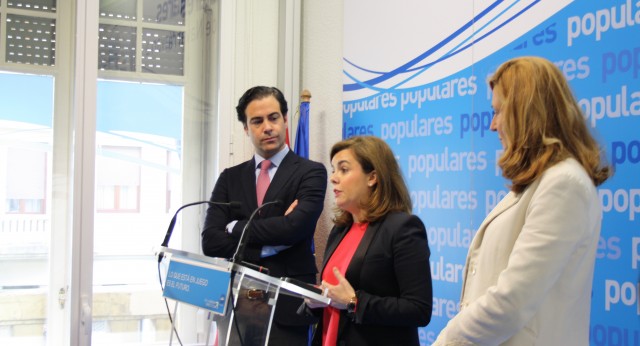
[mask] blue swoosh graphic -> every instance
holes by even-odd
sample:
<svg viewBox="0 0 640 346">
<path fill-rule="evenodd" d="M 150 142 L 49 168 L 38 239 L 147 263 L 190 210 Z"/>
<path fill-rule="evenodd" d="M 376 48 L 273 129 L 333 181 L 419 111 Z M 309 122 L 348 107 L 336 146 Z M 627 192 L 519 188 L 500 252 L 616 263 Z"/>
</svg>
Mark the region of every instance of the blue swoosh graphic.
<svg viewBox="0 0 640 346">
<path fill-rule="evenodd" d="M 524 13 L 535 4 L 541 0 L 536 0 L 517 13 L 506 20 L 485 34 L 475 39 L 463 47 L 462 45 L 466 42 L 472 39 L 475 33 L 471 36 L 463 41 L 444 55 L 444 56 L 430 63 L 407 70 L 407 72 L 412 72 L 418 70 L 418 72 L 388 89 L 394 90 L 398 87 L 408 82 L 421 74 L 437 63 L 448 59 L 470 48 L 476 43 L 481 41 L 507 24 Z M 517 3 L 513 3 L 494 18 L 499 18 L 504 13 L 513 7 Z M 477 32 L 480 32 L 495 20 L 492 20 L 477 30 Z"/>
<path fill-rule="evenodd" d="M 392 90 L 408 82 L 439 62 L 446 60 L 471 47 L 476 43 L 481 41 L 495 32 L 524 13 L 541 0 L 536 0 L 485 34 L 465 45 L 464 44 L 473 38 L 474 34 L 470 37 L 464 40 L 440 58 L 434 61 L 418 66 L 413 66 L 417 63 L 432 55 L 439 49 L 459 36 L 474 23 L 485 16 L 504 1 L 500 0 L 494 2 L 475 17 L 433 47 L 407 63 L 389 72 L 381 72 L 369 70 L 358 66 L 345 58 L 344 59 L 348 64 L 368 73 L 379 74 L 379 76 L 365 81 L 360 81 L 344 69 L 343 73 L 356 83 L 343 85 L 343 91 L 353 91 L 363 89 L 371 89 L 379 92 L 387 90 Z M 414 72 L 416 72 L 402 81 L 389 88 L 379 88 L 374 85 L 390 79 L 400 74 Z M 494 17 L 498 18 L 520 1 L 516 1 L 508 7 Z M 479 32 L 494 22 L 497 19 L 493 19 L 477 30 Z"/>
</svg>

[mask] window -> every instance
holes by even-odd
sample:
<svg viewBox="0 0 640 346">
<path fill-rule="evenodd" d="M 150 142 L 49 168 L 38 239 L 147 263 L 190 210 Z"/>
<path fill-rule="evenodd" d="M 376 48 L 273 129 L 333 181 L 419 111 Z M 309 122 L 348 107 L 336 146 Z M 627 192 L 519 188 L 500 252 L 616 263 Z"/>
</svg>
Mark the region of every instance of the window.
<svg viewBox="0 0 640 346">
<path fill-rule="evenodd" d="M 100 6 L 99 69 L 105 71 L 118 71 L 137 72 L 145 74 L 173 75 L 184 76 L 185 22 L 185 0 L 144 0 L 141 14 L 134 0 L 124 0 L 106 1 L 102 0 Z"/>
<path fill-rule="evenodd" d="M 53 106 L 53 77 L 24 74 L 0 73 L 0 169 L 0 265 L 3 274 L 0 278 L 0 304 L 2 311 L 11 311 L 11 314 L 0 314 L 0 344 L 16 344 L 18 340 L 43 340 L 47 322 L 47 293 L 50 284 L 49 261 L 51 250 L 51 186 L 52 172 L 51 157 L 53 134 L 52 128 Z"/>
<path fill-rule="evenodd" d="M 35 149 L 9 147 L 7 151 L 7 180 L 6 192 L 7 200 L 7 207 L 6 212 L 13 214 L 45 214 L 47 158 L 47 152 Z"/>
<path fill-rule="evenodd" d="M 100 2 L 98 50 L 98 63 L 99 77 L 97 93 L 96 138 L 96 179 L 94 229 L 93 321 L 92 345 L 108 345 L 131 342 L 161 343 L 170 337 L 170 327 L 157 277 L 157 260 L 152 250 L 161 243 L 168 223 L 181 201 L 182 173 L 181 151 L 185 85 L 185 0 L 112 0 Z"/>
<path fill-rule="evenodd" d="M 98 35 L 94 41 L 99 53 L 95 66 L 99 75 L 96 105 L 96 161 L 93 267 L 93 308 L 92 345 L 167 343 L 169 336 L 169 324 L 158 283 L 153 247 L 160 244 L 169 220 L 182 199 L 182 125 L 185 105 L 186 7 L 185 0 L 102 0 L 100 6 Z M 0 303 L 3 311 L 12 311 L 11 317 L 0 313 L 0 344 L 62 344 L 65 324 L 53 321 L 67 318 L 57 299 L 64 300 L 68 277 L 64 272 L 68 268 L 69 204 L 73 190 L 70 181 L 73 146 L 72 107 L 68 91 L 73 83 L 72 40 L 74 34 L 70 26 L 75 1 L 37 0 L 0 0 L 0 169 L 0 263 L 3 273 L 0 283 Z M 190 103 L 193 108 L 202 109 L 202 96 L 198 85 Z M 60 271 L 60 275 L 49 275 L 50 267 Z M 175 242 L 180 239 L 180 231 L 176 228 Z M 196 71 L 203 67 L 199 64 L 189 68 Z"/>
<path fill-rule="evenodd" d="M 96 160 L 96 208 L 98 212 L 138 212 L 140 205 L 140 159 L 141 147 L 120 147 L 104 145 L 98 147 L 99 155 Z"/>
</svg>

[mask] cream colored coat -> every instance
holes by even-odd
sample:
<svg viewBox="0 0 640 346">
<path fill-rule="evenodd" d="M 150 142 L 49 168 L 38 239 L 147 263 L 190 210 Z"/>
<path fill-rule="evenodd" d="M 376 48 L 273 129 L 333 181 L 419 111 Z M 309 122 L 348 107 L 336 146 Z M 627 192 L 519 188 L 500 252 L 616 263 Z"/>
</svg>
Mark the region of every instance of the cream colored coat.
<svg viewBox="0 0 640 346">
<path fill-rule="evenodd" d="M 568 159 L 551 167 L 521 194 L 509 193 L 489 214 L 481 225 L 470 246 L 466 262 L 461 299 L 461 310 L 445 327 L 433 345 L 511 345 L 516 346 L 539 345 L 588 345 L 592 280 L 597 245 L 600 232 L 602 212 L 594 184 L 576 160 Z"/>
</svg>

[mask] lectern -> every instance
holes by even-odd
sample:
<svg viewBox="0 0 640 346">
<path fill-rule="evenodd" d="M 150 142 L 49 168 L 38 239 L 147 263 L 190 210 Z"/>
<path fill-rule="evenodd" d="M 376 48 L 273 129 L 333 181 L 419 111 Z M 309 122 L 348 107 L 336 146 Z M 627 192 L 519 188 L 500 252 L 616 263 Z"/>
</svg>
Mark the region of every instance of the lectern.
<svg viewBox="0 0 640 346">
<path fill-rule="evenodd" d="M 213 320 L 217 325 L 219 345 L 267 345 L 278 297 L 282 294 L 310 300 L 316 304 L 330 305 L 330 299 L 322 295 L 320 290 L 310 285 L 287 278 L 276 278 L 244 265 L 233 263 L 225 259 L 210 257 L 160 246 L 155 253 L 165 258 L 169 263 L 163 289 L 163 297 L 211 311 L 214 315 Z"/>
</svg>

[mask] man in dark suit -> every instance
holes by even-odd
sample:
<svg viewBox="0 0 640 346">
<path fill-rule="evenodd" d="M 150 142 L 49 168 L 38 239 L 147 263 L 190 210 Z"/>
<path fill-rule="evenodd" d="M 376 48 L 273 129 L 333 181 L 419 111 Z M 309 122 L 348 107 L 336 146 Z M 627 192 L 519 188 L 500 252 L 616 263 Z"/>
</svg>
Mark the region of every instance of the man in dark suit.
<svg viewBox="0 0 640 346">
<path fill-rule="evenodd" d="M 287 114 L 288 108 L 283 94 L 275 87 L 256 86 L 246 91 L 236 107 L 238 119 L 243 125 L 245 132 L 255 146 L 255 154 L 252 159 L 223 171 L 217 181 L 211 196 L 211 202 L 241 202 L 241 208 L 235 209 L 227 206 L 209 205 L 202 233 L 202 245 L 205 256 L 232 258 L 237 248 L 239 240 L 251 214 L 259 205 L 256 187 L 261 166 L 267 163 L 270 182 L 261 205 L 278 199 L 281 203 L 268 204 L 256 214 L 248 229 L 247 245 L 243 254 L 244 261 L 268 268 L 273 277 L 289 277 L 315 284 L 317 271 L 312 245 L 316 224 L 323 208 L 327 182 L 327 171 L 323 165 L 298 156 L 290 150 L 286 143 Z M 299 317 L 296 312 L 301 300 L 281 294 L 278 300 L 269 339 L 271 345 L 307 345 L 309 326 L 315 321 Z M 238 299 L 244 298 L 241 292 Z"/>
</svg>

